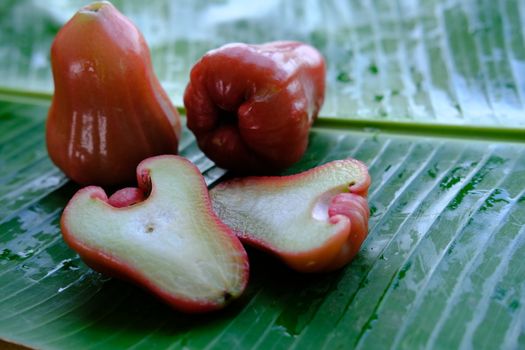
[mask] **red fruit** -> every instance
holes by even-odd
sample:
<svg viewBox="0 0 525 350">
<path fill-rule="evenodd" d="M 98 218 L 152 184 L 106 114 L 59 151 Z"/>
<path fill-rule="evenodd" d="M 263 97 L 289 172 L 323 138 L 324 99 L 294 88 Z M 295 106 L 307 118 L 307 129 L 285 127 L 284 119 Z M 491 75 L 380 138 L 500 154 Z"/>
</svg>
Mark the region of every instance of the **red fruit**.
<svg viewBox="0 0 525 350">
<path fill-rule="evenodd" d="M 161 86 L 152 68 L 149 51 L 142 35 L 133 24 L 108 2 L 96 2 L 81 9 L 74 16 L 58 33 L 52 45 L 51 56 L 55 90 L 47 121 L 46 136 L 48 152 L 53 162 L 73 180 L 81 184 L 114 185 L 133 182 L 135 169 L 139 162 L 150 156 L 161 154 L 176 154 L 181 130 L 179 115 Z"/>
<path fill-rule="evenodd" d="M 202 151 L 219 166 L 239 172 L 266 172 L 279 170 L 287 167 L 300 159 L 307 147 L 309 130 L 319 111 L 324 100 L 325 80 L 325 63 L 320 53 L 312 47 L 302 43 L 281 41 L 261 45 L 229 44 L 207 53 L 194 65 L 184 97 L 188 127 L 195 135 Z"/>
<path fill-rule="evenodd" d="M 139 188 L 134 191 L 128 188 L 116 193 L 110 200 L 102 188 L 93 186 L 86 187 L 77 192 L 65 208 L 61 221 L 61 226 L 64 239 L 69 246 L 76 251 L 85 262 L 95 270 L 136 283 L 154 294 L 176 309 L 187 312 L 204 312 L 221 308 L 240 295 L 245 288 L 248 280 L 249 264 L 245 250 L 233 233 L 213 212 L 204 179 L 196 167 L 187 160 L 177 156 L 158 156 L 142 161 L 137 169 Z M 149 193 L 149 197 L 140 202 L 136 200 L 144 193 Z M 116 207 L 111 203 L 121 203 Z M 126 202 L 133 205 L 124 206 Z"/>
<path fill-rule="evenodd" d="M 251 177 L 235 179 L 221 183 L 210 191 L 213 206 L 219 217 L 232 228 L 242 241 L 269 252 L 278 257 L 295 270 L 306 272 L 332 271 L 343 266 L 354 258 L 367 235 L 369 212 L 366 196 L 371 181 L 365 164 L 352 159 L 331 162 L 296 175 L 279 177 Z"/>
</svg>

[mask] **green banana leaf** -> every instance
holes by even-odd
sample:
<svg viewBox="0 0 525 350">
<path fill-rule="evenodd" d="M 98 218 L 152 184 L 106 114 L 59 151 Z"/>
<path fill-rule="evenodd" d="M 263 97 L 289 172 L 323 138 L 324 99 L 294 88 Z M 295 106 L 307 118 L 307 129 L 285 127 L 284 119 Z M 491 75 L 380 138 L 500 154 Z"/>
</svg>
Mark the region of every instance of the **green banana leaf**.
<svg viewBox="0 0 525 350">
<path fill-rule="evenodd" d="M 250 7 L 238 0 L 192 1 L 114 1 L 115 5 L 138 25 L 149 43 L 156 71 L 175 103 L 181 106 L 181 97 L 192 63 L 207 50 L 232 41 L 260 42 L 281 39 L 296 39 L 312 43 L 324 53 L 328 63 L 328 95 L 321 117 L 311 132 L 309 147 L 301 161 L 284 172 L 295 173 L 332 160 L 351 156 L 367 163 L 373 181 L 369 194 L 371 214 L 369 236 L 354 261 L 341 270 L 326 274 L 306 275 L 293 272 L 261 252 L 250 249 L 251 274 L 248 289 L 240 299 L 221 312 L 189 316 L 174 311 L 139 288 L 92 271 L 63 243 L 58 222 L 64 205 L 79 187 L 71 182 L 51 163 L 45 148 L 44 127 L 53 87 L 49 62 L 49 46 L 59 28 L 84 2 L 4 0 L 0 7 L 0 246 L 0 349 L 14 344 L 46 349 L 224 349 L 379 349 L 460 348 L 525 349 L 525 111 L 523 104 L 525 93 L 525 2 L 520 0 L 366 0 L 250 1 Z M 221 181 L 224 173 L 200 152 L 189 130 L 184 130 L 180 151 L 201 169 L 209 186 Z"/>
</svg>

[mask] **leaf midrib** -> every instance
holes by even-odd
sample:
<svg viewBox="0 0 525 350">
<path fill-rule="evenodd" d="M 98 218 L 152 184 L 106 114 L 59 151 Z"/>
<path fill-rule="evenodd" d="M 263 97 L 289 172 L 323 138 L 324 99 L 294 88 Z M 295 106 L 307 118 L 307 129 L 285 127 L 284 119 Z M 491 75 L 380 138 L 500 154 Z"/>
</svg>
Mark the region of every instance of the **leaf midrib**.
<svg viewBox="0 0 525 350">
<path fill-rule="evenodd" d="M 315 128 L 323 129 L 327 129 L 363 131 L 376 134 L 383 133 L 444 138 L 453 138 L 460 139 L 525 143 L 525 127 L 488 126 L 484 125 L 468 125 L 439 123 L 417 122 L 410 122 L 395 120 L 384 120 L 368 119 L 345 117 L 329 117 L 320 115 L 314 125 Z M 0 101 L 23 103 L 33 105 L 49 105 L 52 98 L 52 92 L 32 90 L 25 90 L 0 86 Z M 181 115 L 185 116 L 186 112 L 185 108 L 181 106 L 176 106 Z"/>
</svg>

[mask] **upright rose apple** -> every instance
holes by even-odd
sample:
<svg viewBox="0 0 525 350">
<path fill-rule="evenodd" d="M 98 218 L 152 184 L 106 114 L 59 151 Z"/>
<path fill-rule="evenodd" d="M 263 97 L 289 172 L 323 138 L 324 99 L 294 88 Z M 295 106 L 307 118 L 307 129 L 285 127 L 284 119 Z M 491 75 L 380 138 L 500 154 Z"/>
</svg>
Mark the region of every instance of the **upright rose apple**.
<svg viewBox="0 0 525 350">
<path fill-rule="evenodd" d="M 139 162 L 150 156 L 161 154 L 176 154 L 181 128 L 178 113 L 165 93 L 153 71 L 148 48 L 143 37 L 137 28 L 113 6 L 107 2 L 96 2 L 81 9 L 74 16 L 58 33 L 52 45 L 51 58 L 55 90 L 46 125 L 46 137 L 48 152 L 53 162 L 73 180 L 81 184 L 116 185 L 133 181 L 135 169 Z"/>
</svg>

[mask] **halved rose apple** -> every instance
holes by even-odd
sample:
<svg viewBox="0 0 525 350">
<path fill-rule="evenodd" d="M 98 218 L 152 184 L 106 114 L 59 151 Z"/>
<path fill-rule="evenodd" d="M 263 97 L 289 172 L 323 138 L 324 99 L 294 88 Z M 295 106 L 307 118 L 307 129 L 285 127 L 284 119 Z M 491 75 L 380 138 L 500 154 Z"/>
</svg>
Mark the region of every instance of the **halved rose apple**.
<svg viewBox="0 0 525 350">
<path fill-rule="evenodd" d="M 366 196 L 371 180 L 366 166 L 357 160 L 347 159 L 331 162 L 299 174 L 281 177 L 251 177 L 235 179 L 221 183 L 210 191 L 213 207 L 221 219 L 232 228 L 242 241 L 274 254 L 295 270 L 306 272 L 330 271 L 341 267 L 349 262 L 357 253 L 367 235 L 369 212 Z"/>
<path fill-rule="evenodd" d="M 187 312 L 202 312 L 220 308 L 242 293 L 247 283 L 249 266 L 245 250 L 234 234 L 213 212 L 204 179 L 196 167 L 187 160 L 177 156 L 160 156 L 147 159 L 140 163 L 137 169 L 139 189 L 127 188 L 117 192 L 109 200 L 102 188 L 91 186 L 81 189 L 71 200 L 64 211 L 61 222 L 63 237 L 70 247 L 77 251 L 83 260 L 95 270 L 128 280 L 144 287 L 177 309 Z M 145 200 L 143 194 L 149 194 Z"/>
</svg>

